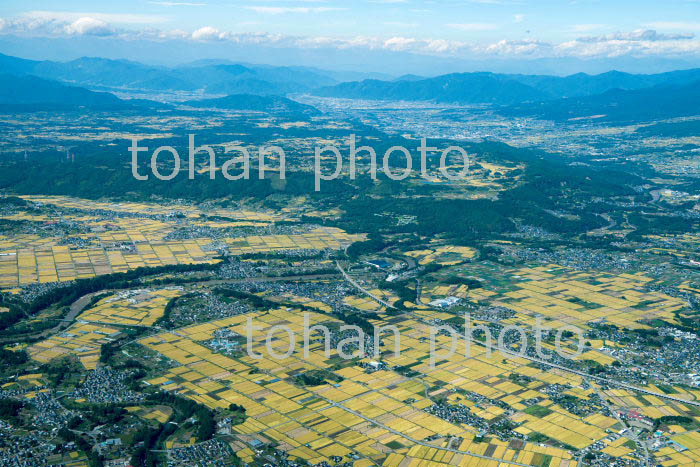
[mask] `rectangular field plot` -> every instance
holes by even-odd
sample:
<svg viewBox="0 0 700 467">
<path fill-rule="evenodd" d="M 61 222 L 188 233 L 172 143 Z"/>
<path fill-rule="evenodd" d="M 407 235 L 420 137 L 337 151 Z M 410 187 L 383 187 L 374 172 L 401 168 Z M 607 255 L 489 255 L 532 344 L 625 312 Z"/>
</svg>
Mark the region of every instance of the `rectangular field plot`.
<svg viewBox="0 0 700 467">
<path fill-rule="evenodd" d="M 178 288 L 156 290 L 137 290 L 124 292 L 103 299 L 77 317 L 78 321 L 62 332 L 30 346 L 28 352 L 32 359 L 44 363 L 61 356 L 75 355 L 87 369 L 96 369 L 102 345 L 114 341 L 126 326 L 151 326 L 161 317 L 169 300 L 182 294 L 182 290 Z"/>
<path fill-rule="evenodd" d="M 276 443 L 291 456 L 313 463 L 324 461 L 335 455 L 344 456 L 353 451 L 358 456 L 360 465 L 511 465 L 541 465 L 546 457 L 556 465 L 577 465 L 565 450 L 525 443 L 514 445 L 491 436 L 486 443 L 477 439 L 479 428 L 468 424 L 448 421 L 425 411 L 435 403 L 430 399 L 444 392 L 452 402 L 468 404 L 478 414 L 495 420 L 506 413 L 492 402 L 476 404 L 461 394 L 478 394 L 490 401 L 501 399 L 515 401 L 539 396 L 546 400 L 547 395 L 537 390 L 554 381 L 560 383 L 570 381 L 566 374 L 555 376 L 526 366 L 526 361 L 501 362 L 502 357 L 487 357 L 482 350 L 470 359 L 455 355 L 431 370 L 424 359 L 428 345 L 422 339 L 427 327 L 418 321 L 402 319 L 400 324 L 402 356 L 383 358 L 392 365 L 407 365 L 420 374 L 420 378 L 409 377 L 390 370 L 368 371 L 351 361 L 344 365 L 333 349 L 330 360 L 324 354 L 322 341 L 312 340 L 307 358 L 303 354 L 303 313 L 288 309 L 277 309 L 195 325 L 141 339 L 140 343 L 168 357 L 180 366 L 149 382 L 214 408 L 225 408 L 233 403 L 245 406 L 248 417 L 245 423 L 232 427 L 238 435 Z M 228 356 L 216 353 L 207 346 L 217 330 L 225 328 L 246 337 L 248 316 L 258 328 L 252 335 L 252 351 L 261 354 L 256 358 L 244 353 Z M 582 421 L 578 430 L 587 430 L 589 440 L 606 437 L 605 429 L 616 422 L 604 417 L 595 424 Z M 268 334 L 273 326 L 286 325 L 294 334 L 295 350 L 288 356 L 271 356 L 265 348 L 267 335 L 274 351 L 281 354 L 291 345 L 286 331 Z M 526 388 L 510 383 L 507 375 L 517 370 L 532 375 L 534 382 Z M 300 375 L 319 371 L 328 376 L 319 384 L 306 385 Z M 309 312 L 309 325 L 338 322 L 324 315 Z M 574 418 L 562 409 L 560 416 Z M 573 442 L 578 432 L 572 429 Z M 389 341 L 385 347 L 394 348 Z"/>
</svg>

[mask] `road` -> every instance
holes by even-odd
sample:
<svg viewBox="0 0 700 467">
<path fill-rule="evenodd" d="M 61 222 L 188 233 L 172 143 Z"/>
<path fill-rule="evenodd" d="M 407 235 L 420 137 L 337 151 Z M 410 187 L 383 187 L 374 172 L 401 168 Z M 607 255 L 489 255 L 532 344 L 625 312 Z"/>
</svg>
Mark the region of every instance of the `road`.
<svg viewBox="0 0 700 467">
<path fill-rule="evenodd" d="M 660 393 L 619 381 L 610 380 L 560 365 L 538 358 L 530 356 L 524 356 L 517 352 L 491 345 L 491 350 L 499 351 L 512 356 L 526 359 L 549 367 L 554 368 L 602 383 L 680 403 L 700 407 L 700 402 L 677 397 L 664 393 Z M 59 332 L 73 322 L 91 301 L 95 295 L 112 291 L 110 290 L 103 290 L 85 295 L 71 304 L 68 314 L 54 327 L 31 336 L 40 338 Z M 337 278 L 338 274 L 316 274 L 318 275 L 278 277 L 257 277 L 208 281 L 197 283 L 203 285 L 212 285 L 230 283 L 255 282 L 266 282 L 298 280 L 316 280 Z M 397 431 L 338 403 L 329 400 L 327 401 L 355 415 L 405 438 L 419 445 L 434 448 L 438 446 L 413 438 Z M 336 260 L 336 266 L 344 278 L 357 289 L 377 302 L 388 308 L 394 307 L 365 289 L 349 276 Z M 441 447 L 439 449 L 489 460 L 503 462 L 505 460 L 456 449 Z M 477 341 L 475 343 L 484 347 L 490 347 L 484 343 Z M 513 465 L 527 465 L 511 461 L 507 462 Z M 16 342 L 16 335 L 11 342 Z"/>
<path fill-rule="evenodd" d="M 606 397 L 598 387 L 588 381 L 590 385 L 601 399 L 608 409 L 618 421 L 620 423 L 628 429 L 626 436 L 633 440 L 637 446 L 641 448 L 645 456 L 645 466 L 652 466 L 652 459 L 646 444 L 638 436 L 631 428 L 624 419 L 621 418 L 617 410 L 614 409 L 608 401 Z"/>
<path fill-rule="evenodd" d="M 494 457 L 479 454 L 466 450 L 464 451 L 447 447 L 443 447 L 414 438 L 407 434 L 397 430 L 376 420 L 366 416 L 337 402 L 335 402 L 322 396 L 321 397 L 329 403 L 386 430 L 389 431 L 418 445 L 470 456 L 482 459 L 496 461 L 505 465 L 511 465 L 529 467 L 533 466 L 530 464 L 525 464 Z"/>
<path fill-rule="evenodd" d="M 571 373 L 609 385 L 638 392 L 681 403 L 700 407 L 700 401 L 690 400 L 677 397 L 666 394 L 653 391 L 620 381 L 611 380 L 593 375 L 587 373 L 550 362 L 546 360 L 527 355 L 521 355 L 520 352 L 500 348 L 497 345 L 489 344 L 476 340 L 472 340 L 472 343 L 490 349 L 491 352 L 498 352 L 527 360 Z M 430 327 L 431 323 L 421 321 Z"/>
<path fill-rule="evenodd" d="M 324 400 L 331 405 L 342 409 L 374 425 L 384 429 L 412 442 L 414 444 L 478 458 L 488 460 L 495 461 L 504 466 L 511 465 L 515 466 L 532 467 L 531 464 L 526 464 L 506 459 L 483 455 L 466 450 L 461 450 L 448 447 L 444 447 L 414 438 L 409 435 L 384 424 L 377 420 L 362 414 L 346 406 L 342 403 L 337 402 L 325 397 L 317 392 L 311 391 L 314 395 Z M 260 403 L 271 410 L 277 411 L 278 410 L 267 402 L 261 401 Z M 300 424 L 308 429 L 317 433 L 322 434 L 315 428 L 304 423 Z M 322 416 L 324 409 L 308 408 L 312 411 Z M 244 396 L 248 396 L 235 387 L 231 387 L 232 390 Z M 178 335 L 180 328 L 167 331 Z M 311 362 L 306 362 L 318 369 L 323 369 L 323 368 Z M 348 449 L 352 450 L 352 446 L 347 446 L 339 441 L 335 441 Z M 267 370 L 262 370 L 262 373 L 270 375 L 275 374 Z M 275 427 L 268 427 L 260 433 L 262 434 Z M 358 395 L 346 400 L 345 402 L 360 396 Z M 210 381 L 218 381 L 213 378 L 206 378 Z M 143 339 L 143 336 L 136 340 L 137 341 Z"/>
<path fill-rule="evenodd" d="M 377 297 L 357 283 L 355 280 L 350 277 L 340 265 L 338 261 L 336 261 L 336 265 L 339 270 L 343 276 L 349 283 L 362 292 L 377 302 L 390 309 L 395 309 L 395 307 L 387 302 Z"/>
<path fill-rule="evenodd" d="M 500 348 L 494 345 L 488 345 L 475 339 L 472 343 L 488 348 L 493 352 L 498 352 L 520 358 L 522 358 L 554 368 L 571 373 L 609 385 L 631 390 L 669 400 L 698 407 L 700 407 L 700 402 L 681 398 L 662 393 L 660 393 L 619 381 L 611 380 L 596 376 L 560 365 L 541 359 L 527 355 L 522 355 L 518 352 Z"/>
</svg>

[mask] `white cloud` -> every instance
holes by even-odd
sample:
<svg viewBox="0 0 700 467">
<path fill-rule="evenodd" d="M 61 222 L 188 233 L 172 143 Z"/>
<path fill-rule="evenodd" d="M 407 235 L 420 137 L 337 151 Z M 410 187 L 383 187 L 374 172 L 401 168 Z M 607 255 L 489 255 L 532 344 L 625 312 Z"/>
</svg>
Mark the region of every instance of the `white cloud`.
<svg viewBox="0 0 700 467">
<path fill-rule="evenodd" d="M 198 29 L 191 34 L 191 38 L 194 40 L 201 41 L 222 40 L 226 38 L 226 34 L 215 28 L 210 26 L 206 26 Z"/>
<path fill-rule="evenodd" d="M 590 35 L 559 43 L 552 43 L 534 39 L 522 40 L 501 40 L 493 42 L 470 42 L 436 38 L 356 36 L 347 38 L 324 36 L 295 36 L 262 32 L 237 33 L 221 30 L 211 26 L 204 26 L 194 31 L 172 30 L 138 27 L 127 29 L 118 22 L 130 21 L 139 26 L 144 18 L 127 15 L 107 15 L 115 20 L 109 22 L 104 15 L 49 14 L 45 12 L 35 12 L 31 15 L 0 19 L 0 34 L 53 37 L 78 36 L 107 36 L 122 39 L 139 39 L 156 41 L 183 40 L 204 42 L 215 41 L 255 46 L 306 49 L 337 49 L 378 50 L 462 58 L 515 57 L 612 57 L 624 55 L 637 56 L 653 55 L 666 56 L 690 56 L 700 59 L 700 42 L 692 33 L 679 31 L 659 32 L 647 29 L 603 35 Z M 499 26 L 487 22 L 450 25 L 464 31 L 493 31 Z"/>
<path fill-rule="evenodd" d="M 106 36 L 114 34 L 115 30 L 107 23 L 98 19 L 90 17 L 83 17 L 76 20 L 65 27 L 66 33 L 72 35 L 85 35 Z"/>
<path fill-rule="evenodd" d="M 513 17 L 513 22 L 517 23 L 521 23 L 525 21 L 526 15 L 522 14 L 515 14 Z"/>
<path fill-rule="evenodd" d="M 394 37 L 389 39 L 384 42 L 384 48 L 389 50 L 402 51 L 411 50 L 415 44 L 416 44 L 417 40 L 412 38 L 398 37 Z"/>
<path fill-rule="evenodd" d="M 161 40 L 186 39 L 192 39 L 192 35 L 189 31 L 182 30 L 176 29 L 178 30 L 171 30 L 165 31 L 155 30 L 150 32 L 150 35 L 146 32 L 142 33 L 142 36 L 148 37 L 151 36 L 156 39 Z"/>
<path fill-rule="evenodd" d="M 522 55 L 526 56 L 537 55 L 541 55 L 551 50 L 552 45 L 549 43 L 532 39 L 534 40 L 521 40 L 517 41 L 507 40 L 502 40 L 495 43 L 477 48 L 483 53 L 496 55 L 515 56 Z"/>
<path fill-rule="evenodd" d="M 688 55 L 700 55 L 700 41 L 694 40 L 694 35 L 690 33 L 670 34 L 659 33 L 653 30 L 639 30 L 626 33 L 619 33 L 602 36 L 583 37 L 559 44 L 554 48 L 559 55 L 586 57 L 616 57 L 624 55 L 663 55 L 667 56 Z"/>
<path fill-rule="evenodd" d="M 473 32 L 484 31 L 490 31 L 498 29 L 498 25 L 491 23 L 454 23 L 452 24 L 448 24 L 449 27 L 460 30 L 465 31 Z"/>
<path fill-rule="evenodd" d="M 635 31 L 624 33 L 617 33 L 608 35 L 583 37 L 576 39 L 579 42 L 587 42 L 591 43 L 598 42 L 625 41 L 635 42 L 649 41 L 653 42 L 660 41 L 669 41 L 688 40 L 692 39 L 696 36 L 691 33 L 683 33 L 673 34 L 659 33 L 654 30 L 635 30 Z"/>
<path fill-rule="evenodd" d="M 451 41 L 440 39 L 430 40 L 426 41 L 425 45 L 421 50 L 421 52 L 431 54 L 442 54 L 453 53 L 467 47 L 465 43 L 455 41 Z"/>
</svg>

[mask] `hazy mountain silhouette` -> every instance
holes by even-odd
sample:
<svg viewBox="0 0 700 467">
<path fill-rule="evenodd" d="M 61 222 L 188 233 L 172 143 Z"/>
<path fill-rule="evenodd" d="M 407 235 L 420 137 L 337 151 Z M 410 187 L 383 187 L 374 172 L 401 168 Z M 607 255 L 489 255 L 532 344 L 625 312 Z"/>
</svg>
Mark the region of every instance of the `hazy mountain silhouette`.
<svg viewBox="0 0 700 467">
<path fill-rule="evenodd" d="M 305 92 L 318 87 L 332 85 L 339 82 L 330 71 L 325 73 L 304 67 L 279 67 L 222 63 L 215 61 L 208 61 L 171 68 L 147 65 L 133 61 L 86 57 L 66 62 L 42 61 L 32 61 L 0 54 L 0 65 L 5 73 L 30 74 L 45 78 L 88 87 L 98 88 L 155 91 L 192 91 L 199 90 L 214 94 L 230 94 L 245 93 L 267 95 L 282 95 L 295 92 Z"/>
<path fill-rule="evenodd" d="M 59 82 L 28 75 L 14 75 L 6 74 L 0 74 L 0 110 L 9 111 L 70 110 L 74 109 L 117 110 L 151 107 L 163 107 L 163 104 L 144 100 L 123 100 L 110 93 L 93 91 L 79 87 L 66 85 Z"/>
<path fill-rule="evenodd" d="M 428 100 L 466 104 L 481 103 L 510 104 L 550 100 L 567 97 L 576 97 L 596 95 L 615 89 L 632 90 L 647 88 L 660 85 L 681 85 L 700 80 L 700 68 L 649 75 L 639 75 L 613 71 L 597 75 L 590 75 L 581 73 L 564 77 L 540 75 L 518 75 L 487 73 L 464 73 L 444 75 L 432 78 L 388 81 L 369 80 L 345 83 L 330 87 L 325 87 L 314 91 L 314 95 L 330 97 L 385 100 L 383 99 L 417 101 Z"/>
<path fill-rule="evenodd" d="M 700 111 L 700 80 L 689 84 L 662 85 L 638 90 L 629 90 L 613 89 L 597 95 L 561 99 L 535 103 L 524 103 L 501 108 L 496 110 L 503 115 L 517 117 L 530 117 L 558 121 L 584 121 L 592 119 L 599 121 L 648 121 L 678 117 L 697 115 Z"/>
<path fill-rule="evenodd" d="M 263 96 L 247 94 L 237 94 L 220 98 L 196 100 L 185 101 L 183 104 L 194 107 L 201 108 L 209 108 L 235 110 L 242 110 L 257 111 L 280 114 L 281 113 L 299 113 L 309 115 L 315 115 L 320 114 L 319 110 L 311 106 L 299 103 L 283 97 L 277 96 Z"/>
<path fill-rule="evenodd" d="M 547 94 L 507 76 L 483 72 L 485 73 L 469 73 L 451 74 L 427 79 L 391 81 L 367 80 L 359 82 L 344 83 L 331 87 L 325 87 L 314 91 L 315 95 L 326 97 L 352 98 L 382 100 L 401 100 L 416 101 L 431 100 L 439 102 L 468 103 L 490 103 L 507 104 L 547 98 Z"/>
</svg>

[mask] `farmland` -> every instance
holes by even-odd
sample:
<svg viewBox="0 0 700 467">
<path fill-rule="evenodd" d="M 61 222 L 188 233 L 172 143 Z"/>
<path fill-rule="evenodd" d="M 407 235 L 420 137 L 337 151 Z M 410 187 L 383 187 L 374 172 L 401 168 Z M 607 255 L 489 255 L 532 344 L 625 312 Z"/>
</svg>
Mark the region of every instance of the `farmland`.
<svg viewBox="0 0 700 467">
<path fill-rule="evenodd" d="M 598 146 L 627 139 L 645 126 L 555 128 L 548 124 L 523 120 L 516 123 L 470 108 L 432 108 L 401 117 L 408 104 L 356 105 L 361 121 L 345 118 L 342 100 L 327 100 L 322 115 L 171 108 L 140 116 L 137 111 L 82 118 L 82 130 L 68 131 L 70 116 L 35 113 L 25 117 L 0 116 L 7 138 L 0 180 L 0 397 L 1 464 L 19 453 L 39 465 L 298 466 L 330 467 L 429 466 L 631 467 L 693 465 L 700 462 L 700 293 L 697 179 L 692 178 L 694 160 L 661 143 L 695 145 L 693 137 L 658 140 L 651 136 L 612 149 Z M 462 180 L 448 181 L 438 176 L 439 153 L 426 161 L 427 177 L 411 175 L 403 181 L 371 176 L 366 156 L 358 157 L 356 178 L 351 179 L 348 165 L 314 192 L 313 146 L 337 143 L 345 154 L 351 134 L 382 152 L 399 143 L 414 150 L 420 140 L 416 127 L 446 131 L 429 143 L 443 148 L 456 143 L 443 137 L 466 131 L 456 121 L 489 133 L 510 133 L 508 141 L 529 151 L 487 139 L 458 141 L 470 152 L 470 173 Z M 192 180 L 184 173 L 170 181 L 135 180 L 129 171 L 124 138 L 139 136 L 145 146 L 171 145 L 185 155 L 184 136 L 195 128 L 198 144 L 212 143 L 217 170 L 209 177 L 209 157 L 197 157 Z M 228 160 L 227 145 L 254 146 L 283 145 L 288 151 L 286 179 L 278 168 L 257 179 L 234 181 L 223 178 L 219 168 Z M 387 163 L 397 173 L 403 161 Z M 459 160 L 446 164 L 456 173 Z M 323 160 L 332 169 L 330 151 Z M 29 139 L 36 149 L 24 152 Z"/>
<path fill-rule="evenodd" d="M 64 198 L 27 197 L 29 201 L 45 210 L 53 207 L 70 210 L 76 214 L 64 216 L 61 223 L 71 224 L 73 230 L 81 232 L 66 236 L 51 236 L 50 230 L 56 215 L 27 215 L 15 214 L 0 218 L 12 221 L 29 220 L 28 230 L 41 232 L 37 234 L 4 235 L 0 242 L 0 288 L 7 290 L 38 283 L 64 282 L 121 272 L 142 267 L 154 267 L 178 264 L 202 264 L 218 262 L 219 248 L 225 248 L 230 255 L 240 255 L 295 250 L 341 249 L 360 238 L 346 233 L 339 229 L 321 227 L 305 232 L 270 236 L 268 226 L 284 217 L 267 213 L 247 211 L 214 210 L 207 212 L 175 206 L 148 205 L 131 203 L 89 203 L 80 200 Z M 178 229 L 190 228 L 195 230 L 205 227 L 216 229 L 243 227 L 254 227 L 261 234 L 232 238 L 222 234 L 213 239 L 208 233 L 181 240 L 167 240 Z M 207 216 L 228 219 L 224 222 L 201 219 Z M 79 215 L 88 211 L 93 215 Z"/>
<path fill-rule="evenodd" d="M 586 271 L 554 263 L 511 265 L 481 262 L 481 249 L 435 238 L 353 262 L 343 255 L 345 249 L 368 238 L 336 227 L 310 224 L 284 210 L 147 203 L 90 201 L 60 196 L 22 196 L 25 205 L 5 209 L 1 218 L 14 226 L 3 236 L 0 260 L 4 292 L 16 297 L 35 287 L 62 287 L 110 274 L 143 271 L 146 277 L 95 293 L 68 322 L 61 324 L 65 311 L 48 308 L 37 319 L 57 320 L 60 330 L 16 348 L 42 368 L 74 360 L 73 372 L 97 372 L 106 367 L 139 368 L 141 392 L 165 391 L 212 411 L 224 442 L 242 463 L 256 464 L 263 445 L 273 453 L 318 466 L 343 459 L 358 465 L 484 465 L 577 466 L 585 457 L 636 460 L 649 455 L 636 427 L 657 422 L 663 437 L 688 449 L 662 448 L 653 455 L 664 465 L 693 460 L 694 433 L 671 420 L 697 420 L 700 390 L 639 357 L 640 343 L 621 337 L 620 330 L 645 336 L 662 326 L 683 327 L 689 304 L 682 296 L 652 287 L 655 279 L 645 272 Z M 178 414 L 172 406 L 131 404 L 125 413 L 146 424 L 164 426 Z M 183 428 L 167 437 L 162 445 L 173 452 L 213 443 Z M 305 328 L 321 325 L 330 330 L 328 355 L 323 332 L 312 336 L 306 348 Z M 208 266 L 184 275 L 158 271 L 173 265 Z M 503 337 L 508 326 L 530 330 L 521 341 Z M 300 270 L 319 271 L 320 276 L 300 280 L 284 276 Z M 466 341 L 465 315 L 480 333 Z M 678 290 L 694 293 L 697 283 L 685 279 Z M 372 329 L 394 330 L 377 337 L 360 335 Z M 559 329 L 578 329 L 582 337 L 558 333 Z M 454 331 L 431 334 L 435 326 L 450 326 Z M 613 375 L 625 384 L 610 384 L 602 375 Z M 677 239 L 693 250 L 692 238 Z M 534 339 L 538 328 L 544 328 L 541 342 Z M 360 324 L 354 331 L 343 330 L 348 323 Z M 639 372 L 629 371 L 628 365 L 638 365 Z M 33 379 L 41 386 L 42 372 Z"/>
</svg>

